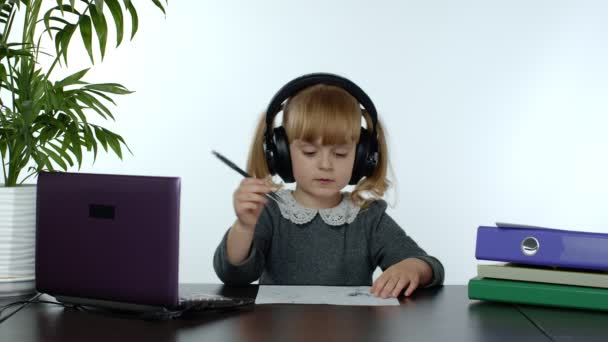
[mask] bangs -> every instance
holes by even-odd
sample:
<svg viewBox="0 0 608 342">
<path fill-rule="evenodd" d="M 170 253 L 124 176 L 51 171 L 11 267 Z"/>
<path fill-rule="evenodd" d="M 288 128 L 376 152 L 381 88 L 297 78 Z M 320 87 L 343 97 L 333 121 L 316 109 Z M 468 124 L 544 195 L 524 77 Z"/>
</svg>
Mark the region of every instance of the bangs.
<svg viewBox="0 0 608 342">
<path fill-rule="evenodd" d="M 322 145 L 336 145 L 358 143 L 361 129 L 362 113 L 358 101 L 346 91 L 335 86 L 317 85 L 301 91 L 287 102 L 284 113 L 283 123 L 290 143 L 296 139 L 312 143 L 316 142 L 320 139 Z"/>
</svg>

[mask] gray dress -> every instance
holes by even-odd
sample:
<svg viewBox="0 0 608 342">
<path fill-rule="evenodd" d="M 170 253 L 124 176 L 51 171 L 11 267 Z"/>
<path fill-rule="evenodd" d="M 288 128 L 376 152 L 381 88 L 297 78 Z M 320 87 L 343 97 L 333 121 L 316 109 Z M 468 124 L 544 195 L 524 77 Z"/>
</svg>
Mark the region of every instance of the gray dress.
<svg viewBox="0 0 608 342">
<path fill-rule="evenodd" d="M 261 285 L 292 285 L 371 286 L 373 273 L 378 266 L 383 270 L 398 262 L 410 257 L 418 258 L 429 264 L 433 272 L 432 280 L 427 286 L 442 285 L 444 277 L 444 268 L 438 259 L 429 255 L 422 249 L 404 231 L 386 212 L 387 205 L 384 200 L 376 200 L 368 207 L 361 210 L 352 204 L 348 193 L 344 194 L 342 202 L 335 208 L 318 210 L 300 207 L 288 190 L 281 190 L 278 194 L 287 201 L 287 205 L 280 205 L 270 200 L 262 211 L 256 226 L 249 257 L 238 265 L 233 265 L 228 261 L 226 251 L 227 233 L 225 234 L 214 255 L 214 269 L 219 278 L 225 283 L 231 285 L 248 284 L 258 279 Z"/>
</svg>

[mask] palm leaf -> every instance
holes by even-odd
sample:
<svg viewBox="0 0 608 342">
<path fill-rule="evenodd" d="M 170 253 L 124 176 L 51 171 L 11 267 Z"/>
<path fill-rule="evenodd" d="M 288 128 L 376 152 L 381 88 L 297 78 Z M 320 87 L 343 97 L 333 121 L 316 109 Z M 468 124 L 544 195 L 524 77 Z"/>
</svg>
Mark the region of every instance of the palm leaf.
<svg viewBox="0 0 608 342">
<path fill-rule="evenodd" d="M 152 0 L 155 5 L 166 15 L 165 9 L 160 1 L 161 0 Z M 167 1 L 166 3 L 168 3 Z"/>
<path fill-rule="evenodd" d="M 81 78 L 85 76 L 86 74 L 90 69 L 91 68 L 86 68 L 67 77 L 63 79 L 55 84 L 56 87 L 63 87 L 75 84 L 79 82 Z"/>
<path fill-rule="evenodd" d="M 54 151 L 44 146 L 42 146 L 39 148 L 47 154 L 50 158 L 64 170 L 67 171 L 67 165 L 61 156 Z M 48 166 L 51 168 L 53 167 L 49 162 Z"/>
<path fill-rule="evenodd" d="M 116 24 L 117 41 L 116 48 L 120 45 L 122 41 L 124 32 L 124 22 L 123 13 L 120 4 L 117 0 L 106 0 L 104 1 L 109 9 L 114 20 L 115 26 Z"/>
<path fill-rule="evenodd" d="M 82 15 L 79 21 L 79 25 L 82 39 L 88 54 L 91 60 L 91 63 L 94 63 L 94 60 L 92 48 L 92 35 L 91 18 L 86 15 Z"/>
<path fill-rule="evenodd" d="M 133 39 L 138 29 L 138 15 L 136 10 L 131 1 L 127 0 L 125 0 L 125 4 L 130 14 L 131 18 L 131 40 Z"/>
<path fill-rule="evenodd" d="M 61 159 L 66 162 L 69 166 L 73 166 L 74 165 L 73 161 L 67 152 L 67 144 L 65 148 L 54 143 L 50 142 L 49 144 Z M 67 171 L 67 166 L 66 169 Z"/>
<path fill-rule="evenodd" d="M 70 24 L 71 25 L 66 25 L 64 29 L 64 35 L 62 35 L 61 40 L 61 51 L 57 53 L 59 54 L 63 54 L 66 67 L 68 64 L 67 56 L 68 46 L 70 41 L 78 25 L 74 25 Z"/>
<path fill-rule="evenodd" d="M 107 141 L 106 136 L 102 128 L 101 128 L 97 126 L 93 126 L 97 140 L 100 142 L 105 151 L 107 151 L 108 144 Z"/>
<path fill-rule="evenodd" d="M 0 41 L 5 42 L 5 37 L 7 37 L 11 27 L 12 22 L 15 12 L 15 0 L 9 0 L 7 1 L 0 1 L 0 23 L 3 27 L 0 33 Z"/>
<path fill-rule="evenodd" d="M 56 27 L 61 31 L 65 31 L 67 27 L 74 24 L 71 23 L 64 18 L 64 11 L 79 16 L 82 14 L 70 5 L 60 5 L 52 8 L 47 11 L 43 17 L 44 26 L 48 32 L 50 37 L 52 38 L 51 33 L 51 23 L 56 23 L 64 25 L 61 26 Z M 58 9 L 61 13 L 61 17 L 55 16 L 53 15 Z M 59 51 L 56 52 L 59 53 Z"/>
<path fill-rule="evenodd" d="M 104 83 L 100 84 L 93 84 L 84 86 L 83 89 L 98 90 L 103 92 L 115 94 L 122 95 L 133 93 L 133 91 L 128 90 L 128 89 L 121 85 L 116 83 Z"/>
<path fill-rule="evenodd" d="M 107 22 L 104 16 L 98 11 L 96 6 L 90 4 L 89 9 L 91 17 L 99 43 L 101 58 L 103 60 L 105 53 L 106 46 L 107 40 L 107 33 L 108 29 Z"/>
</svg>

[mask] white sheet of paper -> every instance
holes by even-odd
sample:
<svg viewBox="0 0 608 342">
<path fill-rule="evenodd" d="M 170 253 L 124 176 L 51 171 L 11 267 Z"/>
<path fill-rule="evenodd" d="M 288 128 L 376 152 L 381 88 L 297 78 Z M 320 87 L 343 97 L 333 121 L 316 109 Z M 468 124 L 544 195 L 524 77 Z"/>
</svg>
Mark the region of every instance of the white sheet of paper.
<svg viewBox="0 0 608 342">
<path fill-rule="evenodd" d="M 366 306 L 399 306 L 399 301 L 395 298 L 389 298 L 385 299 L 373 296 L 370 292 L 370 286 L 350 287 L 328 286 L 288 286 L 260 285 L 255 302 L 257 304 L 318 304 L 341 305 Z"/>
</svg>

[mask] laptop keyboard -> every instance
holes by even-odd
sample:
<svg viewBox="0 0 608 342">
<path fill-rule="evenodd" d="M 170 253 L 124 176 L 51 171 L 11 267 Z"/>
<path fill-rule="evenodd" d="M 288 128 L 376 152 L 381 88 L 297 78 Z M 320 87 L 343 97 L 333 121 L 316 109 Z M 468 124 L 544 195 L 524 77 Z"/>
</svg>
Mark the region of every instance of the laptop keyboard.
<svg viewBox="0 0 608 342">
<path fill-rule="evenodd" d="M 184 297 L 180 297 L 179 308 L 197 311 L 202 311 L 218 309 L 222 309 L 235 308 L 248 305 L 254 303 L 254 299 L 248 298 L 238 298 L 226 297 L 221 295 L 201 294 L 194 294 Z"/>
</svg>

